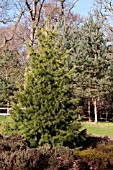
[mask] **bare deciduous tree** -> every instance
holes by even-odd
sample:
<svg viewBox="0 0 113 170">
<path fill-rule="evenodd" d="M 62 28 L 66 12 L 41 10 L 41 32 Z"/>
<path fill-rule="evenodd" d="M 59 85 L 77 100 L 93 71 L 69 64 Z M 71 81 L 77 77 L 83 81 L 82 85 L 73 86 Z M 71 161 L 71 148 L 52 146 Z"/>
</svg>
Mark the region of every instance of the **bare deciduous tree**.
<svg viewBox="0 0 113 170">
<path fill-rule="evenodd" d="M 112 37 L 113 31 L 113 1 L 111 0 L 95 0 L 95 2 L 96 10 L 97 8 L 100 13 L 100 16 L 103 21 L 104 19 L 104 32 L 105 30 L 107 37 L 108 35 L 109 42 L 110 40 L 112 44 L 113 42 L 113 35 Z"/>
<path fill-rule="evenodd" d="M 23 1 L 16 0 L 12 0 L 8 1 L 4 0 L 2 4 L 1 2 L 0 8 L 1 12 L 0 21 L 0 23 L 5 24 L 13 23 L 12 24 L 13 30 L 9 38 L 5 37 L 4 38 L 4 43 L 2 43 L 1 47 L 2 47 L 9 41 L 13 39 L 16 33 L 17 28 L 20 27 L 21 23 L 27 22 L 27 29 L 29 33 L 29 39 L 30 45 L 34 46 L 36 29 L 37 27 L 39 28 L 43 27 L 45 20 L 48 20 L 50 24 L 54 24 L 57 22 L 61 21 L 64 15 L 65 17 L 70 23 L 75 22 L 79 17 L 79 21 L 80 19 L 79 15 L 74 14 L 72 11 L 72 10 L 77 2 L 78 0 L 72 1 L 74 0 L 48 0 L 50 1 L 44 0 L 21 0 Z"/>
</svg>

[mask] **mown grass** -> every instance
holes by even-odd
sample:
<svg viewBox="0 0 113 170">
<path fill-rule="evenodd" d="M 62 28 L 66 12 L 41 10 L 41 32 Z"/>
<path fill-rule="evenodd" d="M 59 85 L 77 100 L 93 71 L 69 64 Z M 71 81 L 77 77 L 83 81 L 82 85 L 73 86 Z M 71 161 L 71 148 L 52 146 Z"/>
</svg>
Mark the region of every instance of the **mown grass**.
<svg viewBox="0 0 113 170">
<path fill-rule="evenodd" d="M 0 116 L 0 135 L 1 133 L 3 136 L 4 132 L 3 134 L 4 130 L 4 124 L 9 122 L 11 118 L 10 116 Z"/>
<path fill-rule="evenodd" d="M 106 136 L 113 137 L 113 122 L 100 122 L 96 123 L 92 122 L 82 122 L 83 127 L 87 129 L 87 134 L 92 134 L 102 136 Z"/>
<path fill-rule="evenodd" d="M 4 123 L 2 122 L 7 122 L 7 121 L 9 118 L 9 116 L 0 116 L 0 124 Z"/>
</svg>

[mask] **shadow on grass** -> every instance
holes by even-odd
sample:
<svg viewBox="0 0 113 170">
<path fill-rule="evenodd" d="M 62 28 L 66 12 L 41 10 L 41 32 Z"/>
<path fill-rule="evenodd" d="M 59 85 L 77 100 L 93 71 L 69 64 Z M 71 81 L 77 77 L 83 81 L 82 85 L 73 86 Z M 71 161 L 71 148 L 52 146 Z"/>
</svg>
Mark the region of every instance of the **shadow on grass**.
<svg viewBox="0 0 113 170">
<path fill-rule="evenodd" d="M 89 148 L 89 147 L 96 148 L 97 145 L 100 144 L 105 143 L 103 144 L 112 143 L 113 145 L 113 140 L 109 140 L 111 139 L 107 136 L 102 137 L 100 136 L 101 137 L 92 135 L 88 135 L 87 134 L 86 139 L 82 144 L 83 148 L 82 147 L 83 150 Z"/>
</svg>

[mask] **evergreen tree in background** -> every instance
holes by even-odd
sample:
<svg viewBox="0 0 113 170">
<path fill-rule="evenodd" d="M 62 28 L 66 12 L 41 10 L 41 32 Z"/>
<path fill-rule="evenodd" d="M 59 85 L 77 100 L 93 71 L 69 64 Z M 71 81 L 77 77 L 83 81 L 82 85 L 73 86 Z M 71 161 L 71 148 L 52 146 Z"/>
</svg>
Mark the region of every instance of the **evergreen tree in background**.
<svg viewBox="0 0 113 170">
<path fill-rule="evenodd" d="M 107 50 L 106 41 L 104 35 L 102 31 L 102 23 L 98 22 L 98 20 L 93 18 L 94 17 L 90 15 L 86 22 L 84 24 L 81 28 L 77 39 L 77 43 L 76 42 L 74 43 L 73 41 L 73 46 L 75 50 L 73 51 L 73 55 L 75 59 L 75 67 L 76 65 L 75 74 L 76 88 L 81 91 L 84 97 L 87 98 L 88 102 L 89 110 L 90 108 L 90 102 L 93 101 L 94 107 L 95 118 L 95 122 L 97 122 L 97 98 L 99 101 L 99 97 L 100 97 L 104 96 L 110 92 L 111 84 L 109 71 L 110 65 L 110 61 L 107 57 Z M 76 38 L 76 33 L 75 36 Z"/>
<path fill-rule="evenodd" d="M 63 22 L 58 25 L 58 40 L 60 43 L 60 47 L 61 45 L 63 49 L 66 50 L 70 50 L 70 57 L 67 58 L 68 68 L 69 69 L 73 68 L 74 66 L 73 60 L 72 49 L 73 49 L 72 44 L 73 34 L 72 36 L 73 30 L 73 29 L 69 27 L 69 26 L 65 21 L 65 17 L 63 21 Z"/>
<path fill-rule="evenodd" d="M 11 103 L 12 100 L 14 95 L 14 91 L 18 90 L 17 89 L 17 87 L 16 87 L 18 82 L 23 82 L 23 70 L 20 63 L 19 59 L 17 58 L 15 53 L 11 51 L 6 47 L 4 50 L 1 50 L 0 57 L 0 106 L 5 107 L 10 107 Z"/>
<path fill-rule="evenodd" d="M 30 53 L 30 57 L 31 57 L 29 70 L 26 76 L 25 83 L 19 90 L 16 95 L 17 100 L 13 105 L 13 109 L 11 112 L 11 116 L 14 122 L 13 130 L 14 128 L 18 134 L 19 133 L 29 140 L 32 146 L 37 146 L 42 145 L 47 142 L 53 146 L 58 145 L 70 146 L 72 148 L 76 146 L 79 141 L 83 137 L 80 132 L 81 125 L 78 119 L 78 114 L 80 110 L 79 104 L 79 100 L 76 96 L 74 92 L 73 83 L 74 73 L 74 69 L 68 67 L 68 62 L 70 57 L 71 49 L 65 50 L 59 41 L 58 34 L 54 31 L 38 31 L 38 49 L 34 51 L 31 48 Z"/>
</svg>

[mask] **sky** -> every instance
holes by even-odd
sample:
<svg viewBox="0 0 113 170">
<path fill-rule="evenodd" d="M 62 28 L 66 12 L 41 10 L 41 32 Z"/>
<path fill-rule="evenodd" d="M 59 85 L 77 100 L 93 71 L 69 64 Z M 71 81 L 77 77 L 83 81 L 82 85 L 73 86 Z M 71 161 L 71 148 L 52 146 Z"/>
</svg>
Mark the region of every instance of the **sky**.
<svg viewBox="0 0 113 170">
<path fill-rule="evenodd" d="M 94 0 L 80 0 L 76 3 L 74 11 L 76 12 L 74 13 L 80 13 L 81 16 L 86 17 L 88 14 L 88 12 L 91 12 L 91 7 L 93 7 L 93 4 Z"/>
</svg>

